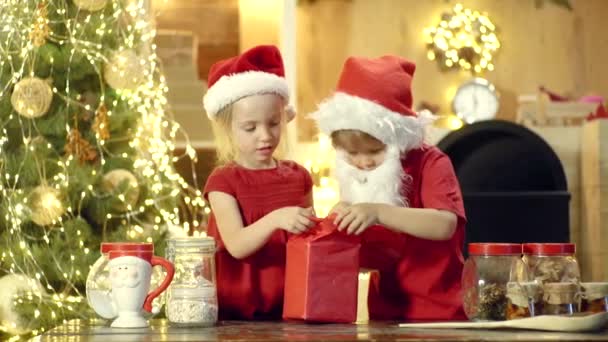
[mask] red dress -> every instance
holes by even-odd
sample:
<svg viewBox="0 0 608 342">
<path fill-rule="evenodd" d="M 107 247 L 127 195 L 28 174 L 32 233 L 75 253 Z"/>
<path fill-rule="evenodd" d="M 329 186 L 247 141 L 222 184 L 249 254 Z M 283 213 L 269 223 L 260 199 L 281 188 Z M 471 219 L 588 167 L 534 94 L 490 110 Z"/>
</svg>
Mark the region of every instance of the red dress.
<svg viewBox="0 0 608 342">
<path fill-rule="evenodd" d="M 276 230 L 264 246 L 251 256 L 241 260 L 236 259 L 229 254 L 221 238 L 213 213 L 210 214 L 208 225 L 208 234 L 217 240 L 216 264 L 219 310 L 220 319 L 280 319 L 282 315 L 285 261 L 285 246 L 288 236 L 285 230 Z M 223 192 L 234 197 L 239 205 L 244 227 L 248 226 L 274 210 L 288 206 L 311 207 L 310 199 L 312 188 L 312 180 L 307 170 L 295 162 L 279 160 L 277 168 L 255 170 L 247 169 L 236 164 L 231 164 L 215 169 L 209 177 L 204 188 L 204 195 L 207 200 L 209 192 L 216 191 Z"/>
<path fill-rule="evenodd" d="M 403 183 L 407 190 L 409 208 L 431 208 L 449 211 L 458 216 L 457 229 L 450 240 L 438 241 L 422 239 L 406 234 L 394 232 L 380 226 L 369 227 L 362 236 L 361 266 L 380 270 L 380 280 L 376 287 L 375 291 L 371 291 L 369 301 L 370 319 L 393 319 L 413 321 L 436 320 L 455 320 L 466 319 L 462 308 L 461 289 L 461 276 L 463 260 L 461 251 L 464 239 L 464 228 L 466 221 L 460 188 L 451 163 L 448 157 L 436 147 L 424 146 L 423 148 L 409 151 L 402 163 L 404 170 L 412 179 Z"/>
</svg>

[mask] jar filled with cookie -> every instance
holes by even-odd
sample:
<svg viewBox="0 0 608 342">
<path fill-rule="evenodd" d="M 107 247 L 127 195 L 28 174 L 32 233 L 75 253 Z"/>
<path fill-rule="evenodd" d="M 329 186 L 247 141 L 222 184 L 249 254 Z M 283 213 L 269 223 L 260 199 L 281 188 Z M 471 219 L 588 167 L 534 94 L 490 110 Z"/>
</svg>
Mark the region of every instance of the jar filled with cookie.
<svg viewBox="0 0 608 342">
<path fill-rule="evenodd" d="M 580 297 L 580 290 L 578 284 L 572 283 L 546 283 L 542 285 L 543 293 L 543 310 L 542 308 L 543 315 L 571 315 L 578 312 L 579 301 Z"/>
<path fill-rule="evenodd" d="M 507 300 L 506 319 L 509 320 L 523 318 L 533 317 L 541 314 L 542 310 L 542 292 L 539 284 L 535 282 L 509 282 L 507 285 L 507 290 L 506 294 Z"/>
<path fill-rule="evenodd" d="M 578 284 L 580 281 L 580 269 L 575 254 L 576 249 L 574 243 L 527 243 L 523 245 L 523 259 L 533 280 L 541 284 L 550 283 L 574 283 Z"/>
<path fill-rule="evenodd" d="M 470 320 L 477 321 L 493 321 L 506 319 L 507 305 L 507 284 L 511 281 L 521 282 L 526 280 L 521 270 L 525 268 L 521 259 L 522 248 L 520 244 L 496 243 L 471 243 L 468 247 L 469 256 L 465 263 L 462 275 L 463 305 L 465 313 Z"/>
<path fill-rule="evenodd" d="M 586 283 L 581 284 L 583 290 L 581 304 L 581 312 L 588 312 L 593 313 L 608 312 L 608 282 L 590 282 Z"/>
</svg>

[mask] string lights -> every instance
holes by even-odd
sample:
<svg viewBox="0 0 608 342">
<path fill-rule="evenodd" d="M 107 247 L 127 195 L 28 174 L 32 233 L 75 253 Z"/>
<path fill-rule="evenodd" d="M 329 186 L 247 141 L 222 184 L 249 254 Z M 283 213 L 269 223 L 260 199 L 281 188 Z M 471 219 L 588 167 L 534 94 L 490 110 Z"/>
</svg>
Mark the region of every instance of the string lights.
<svg viewBox="0 0 608 342">
<path fill-rule="evenodd" d="M 3 0 L 0 6 L 0 157 L 0 280 L 16 273 L 27 280 L 12 294 L 2 292 L 1 296 L 13 296 L 9 308 L 2 308 L 16 313 L 13 319 L 0 321 L 0 335 L 37 334 L 70 318 L 87 318 L 84 284 L 89 268 L 98 257 L 99 243 L 104 240 L 161 242 L 168 225 L 181 226 L 186 232 L 198 228 L 210 210 L 200 191 L 191 187 L 175 170 L 173 165 L 180 158 L 187 157 L 196 162 L 196 151 L 188 142 L 185 156 L 174 156 L 175 141 L 178 134 L 186 135 L 167 110 L 167 84 L 161 73 L 154 39 L 156 32 L 149 15 L 148 0 Z M 122 169 L 124 182 L 116 182 L 108 173 Z M 137 184 L 137 197 L 128 187 Z M 78 144 L 67 145 L 76 136 Z"/>
<path fill-rule="evenodd" d="M 313 180 L 313 197 L 315 213 L 318 217 L 326 217 L 329 213 L 331 209 L 339 200 L 339 191 L 337 181 L 331 176 L 331 170 L 334 165 L 335 154 L 331 145 L 331 139 L 325 135 L 320 135 L 318 142 L 309 154 L 314 157 L 311 159 L 307 159 L 304 164 L 305 168 L 310 172 Z"/>
<path fill-rule="evenodd" d="M 425 28 L 424 33 L 428 51 L 426 56 L 431 60 L 437 60 L 441 68 L 458 68 L 476 73 L 480 73 L 486 70 L 491 71 L 495 68 L 493 60 L 495 54 L 501 46 L 496 33 L 496 28 L 487 15 L 464 7 L 460 4 L 456 4 L 451 11 L 443 14 L 439 23 L 434 27 Z"/>
</svg>

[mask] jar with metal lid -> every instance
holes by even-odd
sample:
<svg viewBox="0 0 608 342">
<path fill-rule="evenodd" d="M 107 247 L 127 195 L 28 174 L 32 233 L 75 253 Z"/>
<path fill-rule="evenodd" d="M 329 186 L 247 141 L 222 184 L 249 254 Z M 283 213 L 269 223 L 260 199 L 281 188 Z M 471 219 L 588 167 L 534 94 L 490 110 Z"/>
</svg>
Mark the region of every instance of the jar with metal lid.
<svg viewBox="0 0 608 342">
<path fill-rule="evenodd" d="M 572 283 L 545 283 L 543 286 L 543 315 L 571 315 L 578 312 L 578 304 L 580 296 L 578 284 Z"/>
<path fill-rule="evenodd" d="M 525 269 L 521 259 L 522 248 L 520 244 L 494 243 L 471 243 L 468 247 L 469 256 L 464 265 L 462 276 L 463 304 L 465 313 L 469 319 L 477 321 L 492 320 L 505 320 L 507 305 L 507 284 L 511 281 L 522 282 L 527 280 Z"/>
<path fill-rule="evenodd" d="M 214 325 L 217 321 L 218 311 L 216 277 L 215 266 L 215 239 L 208 237 L 201 238 L 179 238 L 167 240 L 166 256 L 175 266 L 175 275 L 166 295 L 165 313 L 170 324 L 174 326 L 189 327 Z"/>
<path fill-rule="evenodd" d="M 581 283 L 582 289 L 583 291 L 581 303 L 581 312 L 589 312 L 593 313 L 608 312 L 608 282 L 590 282 L 586 283 Z"/>
<path fill-rule="evenodd" d="M 507 304 L 506 319 L 509 320 L 521 318 L 533 317 L 541 314 L 542 310 L 542 292 L 538 283 L 534 282 L 509 282 L 507 285 L 506 297 L 507 295 Z"/>
<path fill-rule="evenodd" d="M 528 268 L 532 279 L 540 283 L 563 283 L 567 282 L 580 283 L 580 269 L 575 254 L 575 244 L 571 243 L 527 243 L 523 245 L 524 261 Z"/>
</svg>

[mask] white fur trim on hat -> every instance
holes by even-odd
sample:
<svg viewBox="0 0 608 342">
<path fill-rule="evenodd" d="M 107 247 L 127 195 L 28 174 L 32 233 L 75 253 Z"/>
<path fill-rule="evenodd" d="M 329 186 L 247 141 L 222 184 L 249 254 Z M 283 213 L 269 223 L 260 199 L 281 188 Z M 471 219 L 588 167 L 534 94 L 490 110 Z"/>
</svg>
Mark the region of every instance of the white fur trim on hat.
<svg viewBox="0 0 608 342">
<path fill-rule="evenodd" d="M 341 92 L 336 92 L 333 96 L 322 102 L 317 111 L 309 115 L 316 121 L 321 132 L 328 135 L 337 130 L 360 130 L 372 136 L 386 144 L 396 146 L 403 152 L 421 146 L 423 142 L 425 127 L 436 118 L 428 113 L 421 113 L 417 116 L 407 116 L 393 111 L 379 104 L 366 99 Z"/>
<path fill-rule="evenodd" d="M 242 98 L 257 94 L 273 93 L 281 96 L 288 101 L 289 97 L 288 85 L 285 79 L 274 74 L 260 71 L 250 71 L 221 77 L 218 81 L 209 88 L 203 99 L 204 108 L 209 118 L 213 119 L 220 110 Z"/>
</svg>

